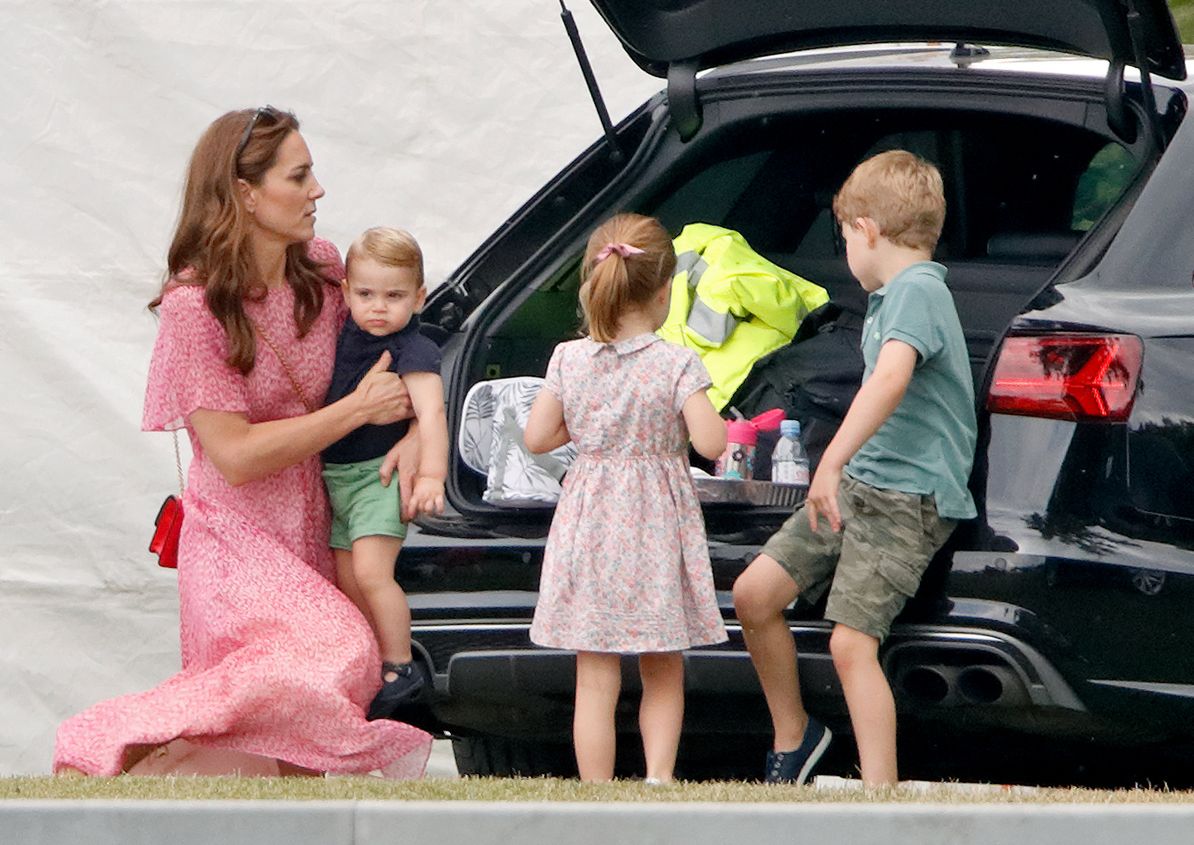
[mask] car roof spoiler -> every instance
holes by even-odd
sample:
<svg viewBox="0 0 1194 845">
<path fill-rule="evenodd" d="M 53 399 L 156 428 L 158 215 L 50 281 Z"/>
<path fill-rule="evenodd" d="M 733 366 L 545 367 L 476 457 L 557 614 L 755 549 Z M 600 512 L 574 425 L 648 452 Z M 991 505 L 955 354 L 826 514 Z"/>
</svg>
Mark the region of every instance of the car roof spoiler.
<svg viewBox="0 0 1194 845">
<path fill-rule="evenodd" d="M 749 14 L 743 13 L 741 0 L 591 0 L 633 60 L 646 71 L 667 79 L 669 107 L 675 126 L 684 140 L 693 137 L 701 125 L 701 105 L 695 88 L 698 71 L 744 60 L 794 51 L 867 43 L 941 41 L 948 43 L 1014 45 L 1102 58 L 1109 62 L 1107 93 L 1109 120 L 1119 137 L 1135 139 L 1136 126 L 1124 101 L 1123 69 L 1129 65 L 1139 68 L 1150 131 L 1158 129 L 1150 75 L 1154 72 L 1173 79 L 1187 78 L 1183 47 L 1165 0 L 1000 0 L 887 0 L 753 0 Z"/>
</svg>

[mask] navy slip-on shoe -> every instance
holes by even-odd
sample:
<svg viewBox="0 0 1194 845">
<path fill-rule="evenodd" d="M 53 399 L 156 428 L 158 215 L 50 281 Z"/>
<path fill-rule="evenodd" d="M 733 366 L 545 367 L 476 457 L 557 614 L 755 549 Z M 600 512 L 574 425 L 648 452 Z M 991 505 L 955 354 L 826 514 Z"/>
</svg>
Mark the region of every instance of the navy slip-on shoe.
<svg viewBox="0 0 1194 845">
<path fill-rule="evenodd" d="M 810 716 L 801 744 L 795 750 L 783 752 L 768 751 L 764 782 L 770 784 L 804 784 L 828 747 L 832 739 L 831 731 L 814 718 Z"/>
</svg>

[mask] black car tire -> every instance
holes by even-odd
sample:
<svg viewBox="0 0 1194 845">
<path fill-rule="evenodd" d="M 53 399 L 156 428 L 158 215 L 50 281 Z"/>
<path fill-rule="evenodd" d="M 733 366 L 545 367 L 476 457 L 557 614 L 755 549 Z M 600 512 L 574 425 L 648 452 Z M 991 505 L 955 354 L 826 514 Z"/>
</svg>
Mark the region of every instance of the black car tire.
<svg viewBox="0 0 1194 845">
<path fill-rule="evenodd" d="M 454 755 L 458 772 L 462 776 L 576 777 L 576 767 L 571 747 L 566 744 L 521 740 L 489 734 L 452 737 Z"/>
</svg>

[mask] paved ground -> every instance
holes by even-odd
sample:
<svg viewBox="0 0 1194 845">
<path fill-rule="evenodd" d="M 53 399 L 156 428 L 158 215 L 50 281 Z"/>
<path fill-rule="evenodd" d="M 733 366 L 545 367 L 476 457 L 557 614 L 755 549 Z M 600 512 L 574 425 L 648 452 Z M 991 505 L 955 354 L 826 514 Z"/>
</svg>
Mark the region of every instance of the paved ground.
<svg viewBox="0 0 1194 845">
<path fill-rule="evenodd" d="M 458 775 L 454 759 L 451 742 L 447 740 L 435 740 L 426 772 L 428 777 L 457 777 Z"/>
<path fill-rule="evenodd" d="M 640 842 L 721 845 L 728 843 L 806 841 L 826 845 L 1007 845 L 1121 845 L 1125 842 L 1146 842 L 1150 845 L 1189 845 L 1194 827 L 1194 805 L 987 806 L 850 804 L 826 805 L 655 803 L 524 803 L 349 801 L 328 802 L 238 801 L 12 801 L 0 804 L 0 841 L 17 845 L 162 845 L 203 845 L 215 842 L 225 845 L 379 845 L 398 842 L 444 845 L 539 845 L 603 845 Z"/>
</svg>

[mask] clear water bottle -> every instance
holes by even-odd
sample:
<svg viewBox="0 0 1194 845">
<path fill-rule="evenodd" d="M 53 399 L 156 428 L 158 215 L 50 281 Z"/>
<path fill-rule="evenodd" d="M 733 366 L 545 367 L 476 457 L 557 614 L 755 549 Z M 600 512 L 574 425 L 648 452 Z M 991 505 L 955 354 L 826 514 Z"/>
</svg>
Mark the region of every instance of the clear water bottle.
<svg viewBox="0 0 1194 845">
<path fill-rule="evenodd" d="M 808 486 L 810 479 L 810 470 L 808 457 L 800 440 L 800 424 L 798 420 L 784 420 L 780 426 L 780 437 L 772 453 L 771 464 L 772 482 Z"/>
</svg>

